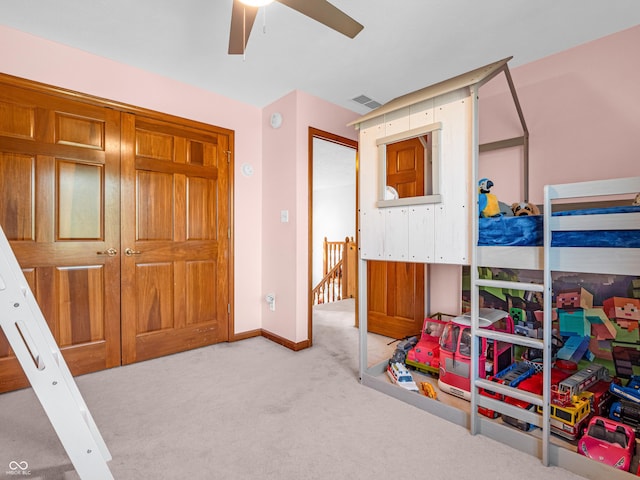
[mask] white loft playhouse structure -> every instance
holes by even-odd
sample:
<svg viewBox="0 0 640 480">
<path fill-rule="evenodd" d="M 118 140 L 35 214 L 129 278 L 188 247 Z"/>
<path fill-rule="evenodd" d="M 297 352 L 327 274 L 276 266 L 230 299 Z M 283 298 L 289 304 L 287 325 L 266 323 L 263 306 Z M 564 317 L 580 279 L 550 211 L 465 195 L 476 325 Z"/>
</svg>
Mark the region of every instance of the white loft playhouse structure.
<svg viewBox="0 0 640 480">
<path fill-rule="evenodd" d="M 477 197 L 476 171 L 478 151 L 524 145 L 524 173 L 528 170 L 528 134 L 507 66 L 508 58 L 396 99 L 353 122 L 359 130 L 360 172 L 360 246 L 362 259 L 470 265 L 474 204 Z M 485 145 L 479 150 L 478 139 L 478 89 L 501 72 L 506 75 L 523 128 L 523 136 Z M 403 140 L 430 135 L 431 140 L 425 177 L 426 187 L 424 196 L 386 200 L 385 170 L 386 146 Z M 525 177 L 525 198 L 528 181 Z"/>
<path fill-rule="evenodd" d="M 528 199 L 528 157 L 529 135 L 507 64 L 510 57 L 397 98 L 352 123 L 359 131 L 359 280 L 360 376 L 362 383 L 469 429 L 472 434 L 481 433 L 540 458 L 544 465 L 558 465 L 590 478 L 624 479 L 628 474 L 590 460 L 550 441 L 551 301 L 551 271 L 585 272 L 640 275 L 640 248 L 599 249 L 596 255 L 592 249 L 551 248 L 551 228 L 557 228 L 558 219 L 551 220 L 552 200 L 600 195 L 625 194 L 640 190 L 640 177 L 545 187 L 544 222 L 544 247 L 478 247 L 478 207 L 477 203 L 478 159 L 480 152 L 504 148 L 519 147 L 517 159 L 522 159 L 524 200 Z M 544 352 L 543 371 L 545 388 L 542 395 L 535 395 L 478 378 L 478 342 L 472 341 L 470 413 L 392 385 L 384 375 L 387 361 L 369 368 L 367 346 L 367 261 L 375 261 L 468 265 L 471 273 L 471 332 L 473 337 L 483 337 L 540 349 Z M 539 339 L 479 330 L 479 289 L 482 285 L 545 292 L 544 339 Z M 479 145 L 479 100 L 481 87 L 499 74 L 505 75 L 522 129 L 522 136 Z M 412 197 L 388 195 L 386 155 L 388 144 L 419 138 L 425 147 L 424 194 Z M 544 285 L 478 279 L 478 266 L 544 270 Z M 536 434 L 525 433 L 477 414 L 477 406 L 485 406 L 541 427 Z M 492 390 L 541 406 L 542 416 L 477 394 L 480 387 L 488 387 Z M 618 222 L 624 230 L 639 229 L 639 213 Z M 579 227 L 586 230 L 600 229 L 592 224 Z M 426 305 L 430 304 L 427 284 Z"/>
</svg>

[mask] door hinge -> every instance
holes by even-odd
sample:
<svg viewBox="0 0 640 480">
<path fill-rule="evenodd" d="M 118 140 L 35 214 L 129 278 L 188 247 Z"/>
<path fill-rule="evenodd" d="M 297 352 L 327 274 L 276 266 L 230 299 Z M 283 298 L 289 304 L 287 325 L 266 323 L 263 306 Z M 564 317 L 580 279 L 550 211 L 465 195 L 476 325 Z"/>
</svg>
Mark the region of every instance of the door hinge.
<svg viewBox="0 0 640 480">
<path fill-rule="evenodd" d="M 231 237 L 231 230 L 232 229 L 228 228 L 228 239 L 232 238 Z"/>
<path fill-rule="evenodd" d="M 231 152 L 232 151 L 229 150 L 225 151 L 225 152 L 227 156 L 227 162 L 230 163 L 231 156 Z"/>
<path fill-rule="evenodd" d="M 228 303 L 228 314 L 230 314 L 230 303 Z"/>
</svg>

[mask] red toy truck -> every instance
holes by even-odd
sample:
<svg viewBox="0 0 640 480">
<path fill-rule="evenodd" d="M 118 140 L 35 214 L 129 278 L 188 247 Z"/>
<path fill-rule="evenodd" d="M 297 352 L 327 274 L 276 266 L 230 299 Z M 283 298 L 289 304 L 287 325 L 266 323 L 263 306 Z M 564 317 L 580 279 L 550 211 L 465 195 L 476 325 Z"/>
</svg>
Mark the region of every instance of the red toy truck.
<svg viewBox="0 0 640 480">
<path fill-rule="evenodd" d="M 543 389 L 543 372 L 537 372 L 528 378 L 520 382 L 516 388 L 535 394 L 542 395 Z M 502 418 L 504 422 L 517 428 L 524 431 L 528 431 L 532 429 L 534 425 L 519 419 L 503 414 Z M 551 385 L 557 385 L 561 381 L 570 376 L 571 374 L 555 368 L 551 368 Z M 525 401 L 506 396 L 504 399 L 505 402 L 531 411 L 535 410 L 536 406 Z"/>
<path fill-rule="evenodd" d="M 493 376 L 489 376 L 488 379 L 489 380 L 515 388 L 522 382 L 536 373 L 535 368 L 526 362 L 516 362 Z M 479 394 L 498 400 L 504 400 L 504 395 L 485 389 L 480 389 Z M 478 411 L 479 413 L 491 418 L 497 418 L 499 413 L 489 408 L 478 406 Z"/>
<path fill-rule="evenodd" d="M 470 396 L 470 376 L 471 346 L 470 315 L 466 314 L 455 318 L 446 325 L 440 339 L 440 361 L 438 385 L 441 391 L 469 400 Z M 481 338 L 480 343 L 478 363 L 479 377 L 484 379 L 488 375 L 492 375 L 504 369 L 513 363 L 513 344 Z M 488 308 L 481 308 L 479 314 L 479 326 L 482 328 L 514 334 L 514 323 L 511 317 L 504 311 Z"/>
<path fill-rule="evenodd" d="M 611 384 L 607 369 L 600 365 L 592 364 L 573 374 L 556 368 L 551 368 L 551 391 L 550 422 L 551 432 L 572 441 L 579 438 L 583 430 L 595 412 L 600 412 L 607 408 L 607 400 L 602 383 Z M 537 373 L 528 379 L 521 382 L 517 388 L 538 394 L 542 394 L 542 373 Z M 526 431 L 532 428 L 532 425 L 517 419 L 503 415 L 504 422 Z M 530 410 L 534 409 L 534 405 L 506 396 L 505 402 Z M 542 413 L 541 407 L 537 407 L 537 412 Z"/>
<path fill-rule="evenodd" d="M 405 360 L 406 365 L 414 368 L 419 371 L 435 375 L 439 373 L 440 346 L 439 341 L 445 326 L 448 322 L 428 317 L 425 318 L 420 339 L 415 346 L 408 353 Z"/>
</svg>

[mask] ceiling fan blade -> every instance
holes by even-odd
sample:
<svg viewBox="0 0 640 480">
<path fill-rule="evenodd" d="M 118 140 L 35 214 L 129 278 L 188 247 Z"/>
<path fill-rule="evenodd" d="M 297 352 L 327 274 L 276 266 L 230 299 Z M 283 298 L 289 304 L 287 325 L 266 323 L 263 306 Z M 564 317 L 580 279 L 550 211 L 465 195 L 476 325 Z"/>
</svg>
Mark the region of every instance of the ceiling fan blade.
<svg viewBox="0 0 640 480">
<path fill-rule="evenodd" d="M 287 6 L 345 35 L 350 38 L 353 38 L 365 27 L 325 0 L 277 0 L 278 2 Z"/>
<path fill-rule="evenodd" d="M 246 6 L 238 0 L 234 0 L 232 12 L 229 39 L 229 45 L 228 54 L 243 54 L 246 46 L 258 11 L 257 7 Z"/>
</svg>

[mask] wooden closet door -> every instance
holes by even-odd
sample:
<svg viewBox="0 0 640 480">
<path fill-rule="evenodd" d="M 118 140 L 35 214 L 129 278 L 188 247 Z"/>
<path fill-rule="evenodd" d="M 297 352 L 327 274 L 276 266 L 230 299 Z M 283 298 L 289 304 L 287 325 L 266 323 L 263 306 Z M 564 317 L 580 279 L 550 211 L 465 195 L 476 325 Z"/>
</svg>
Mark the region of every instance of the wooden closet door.
<svg viewBox="0 0 640 480">
<path fill-rule="evenodd" d="M 17 86 L 1 84 L 0 89 L 0 222 L 68 365 L 74 375 L 120 365 L 120 313 L 119 204 L 120 114 L 113 110 L 79 103 Z M 0 330 L 0 392 L 29 385 L 4 336 Z"/>
<path fill-rule="evenodd" d="M 229 318 L 229 222 L 230 194 L 228 154 L 230 139 L 228 134 L 124 114 L 122 133 L 123 142 L 122 169 L 122 333 L 123 363 L 130 363 L 228 340 Z"/>
</svg>

